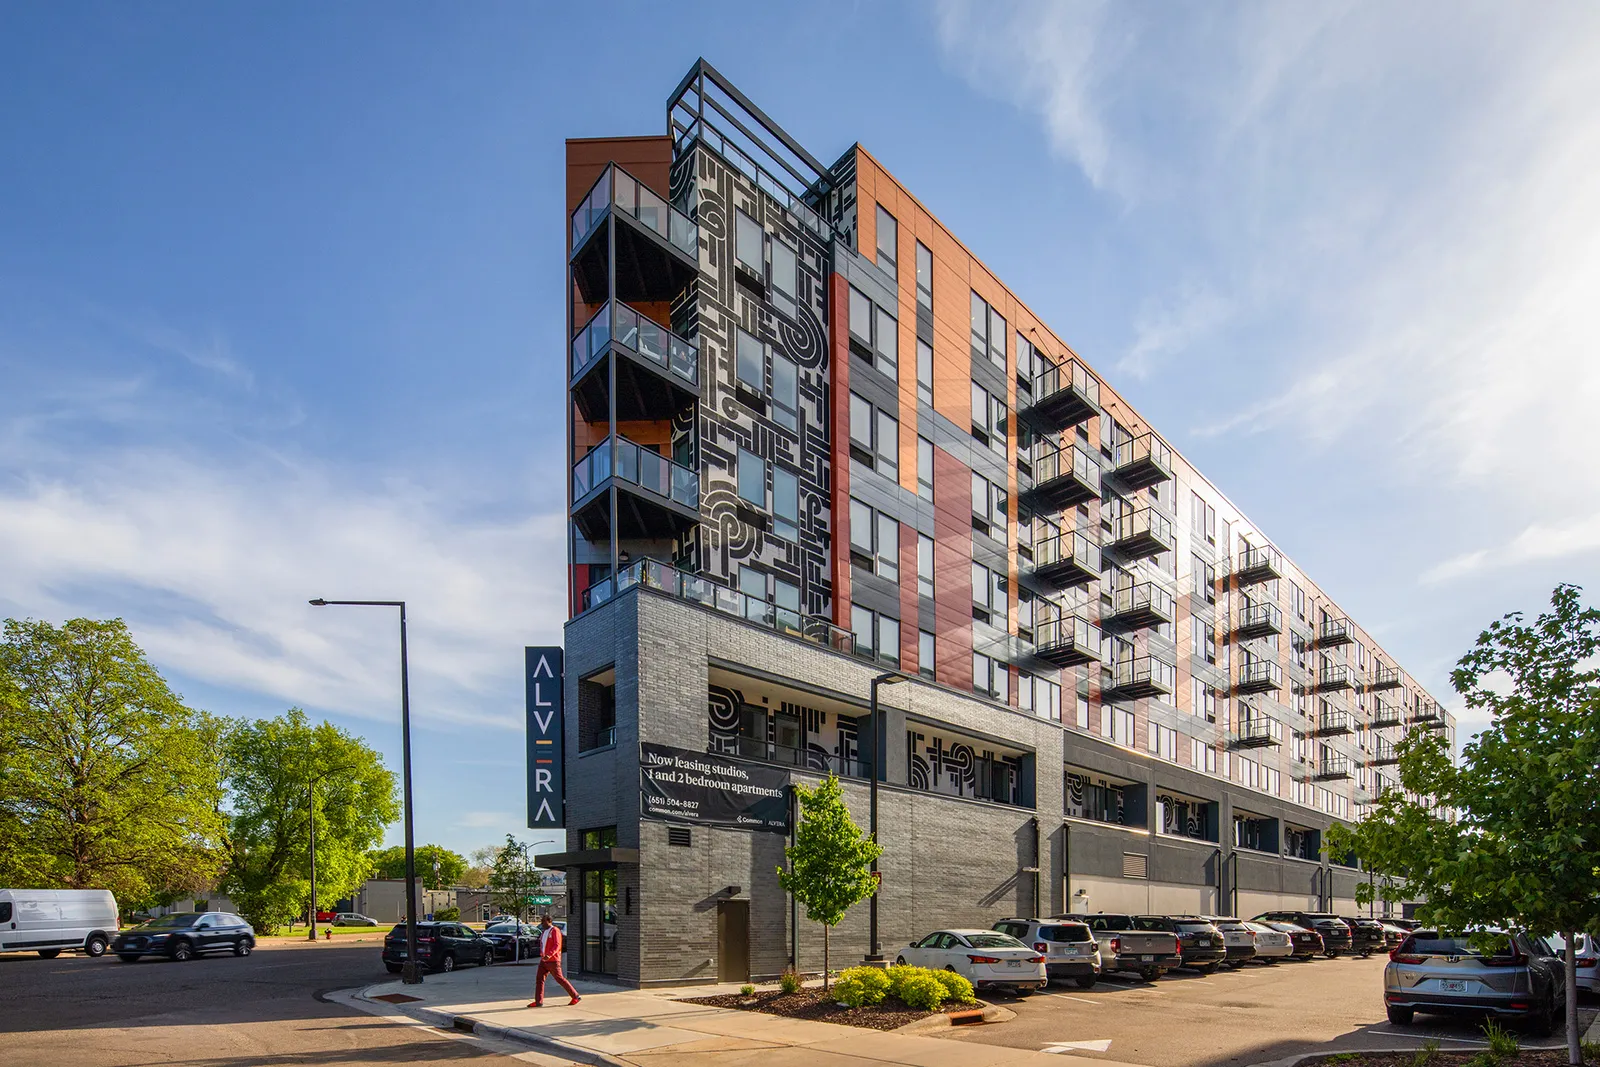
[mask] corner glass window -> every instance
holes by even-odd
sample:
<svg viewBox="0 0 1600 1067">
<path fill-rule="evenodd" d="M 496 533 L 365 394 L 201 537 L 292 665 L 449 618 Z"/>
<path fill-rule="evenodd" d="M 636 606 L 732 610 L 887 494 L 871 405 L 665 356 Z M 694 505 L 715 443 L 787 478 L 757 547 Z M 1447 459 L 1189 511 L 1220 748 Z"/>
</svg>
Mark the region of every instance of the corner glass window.
<svg viewBox="0 0 1600 1067">
<path fill-rule="evenodd" d="M 784 355 L 774 352 L 771 359 L 772 371 L 772 416 L 775 422 L 791 430 L 798 430 L 798 376 L 796 364 Z"/>
<path fill-rule="evenodd" d="M 764 233 L 759 223 L 744 212 L 736 210 L 735 239 L 735 253 L 738 263 L 760 278 L 764 278 L 765 257 L 764 252 Z"/>
<path fill-rule="evenodd" d="M 892 277 L 897 277 L 897 220 L 878 204 L 876 214 L 876 228 L 877 260 L 879 267 Z"/>
<path fill-rule="evenodd" d="M 797 256 L 795 250 L 778 239 L 771 242 L 772 299 L 777 308 L 792 318 L 796 316 L 797 306 L 798 274 Z"/>
<path fill-rule="evenodd" d="M 858 289 L 851 287 L 849 291 L 849 331 L 852 336 L 870 349 L 872 343 L 873 304 L 871 300 Z"/>
<path fill-rule="evenodd" d="M 773 470 L 773 498 L 774 534 L 792 541 L 797 541 L 799 513 L 798 494 L 798 477 L 796 473 L 775 466 Z"/>
</svg>

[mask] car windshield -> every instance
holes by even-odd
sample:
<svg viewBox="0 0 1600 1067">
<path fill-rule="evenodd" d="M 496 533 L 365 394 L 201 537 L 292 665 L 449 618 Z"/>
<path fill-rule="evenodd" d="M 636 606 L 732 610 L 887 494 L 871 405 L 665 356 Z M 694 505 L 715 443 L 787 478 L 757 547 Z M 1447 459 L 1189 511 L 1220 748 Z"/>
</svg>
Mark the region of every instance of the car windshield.
<svg viewBox="0 0 1600 1067">
<path fill-rule="evenodd" d="M 1008 935 L 999 933 L 976 933 L 964 936 L 970 946 L 977 948 L 1019 948 L 1026 947 L 1018 940 Z"/>
<path fill-rule="evenodd" d="M 1139 917 L 1134 920 L 1134 929 L 1148 931 L 1170 931 L 1171 927 L 1167 921 L 1159 918 Z"/>
<path fill-rule="evenodd" d="M 1044 941 L 1058 943 L 1080 943 L 1094 941 L 1093 937 L 1087 926 L 1080 924 L 1074 923 L 1057 925 L 1041 926 L 1038 932 L 1039 938 Z"/>
<path fill-rule="evenodd" d="M 200 916 L 193 914 L 175 914 L 151 919 L 141 925 L 141 929 L 177 929 L 190 927 Z"/>
<path fill-rule="evenodd" d="M 1179 922 L 1175 924 L 1177 929 L 1181 933 L 1208 933 L 1212 931 L 1212 924 L 1202 921 L 1197 922 Z"/>
<path fill-rule="evenodd" d="M 1239 922 L 1218 921 L 1214 924 L 1219 930 L 1234 932 L 1244 931 L 1248 932 L 1249 928 L 1246 924 Z"/>
<path fill-rule="evenodd" d="M 487 926 L 485 932 L 504 932 L 506 933 L 517 932 L 518 928 L 518 924 L 513 922 L 501 922 Z"/>
</svg>

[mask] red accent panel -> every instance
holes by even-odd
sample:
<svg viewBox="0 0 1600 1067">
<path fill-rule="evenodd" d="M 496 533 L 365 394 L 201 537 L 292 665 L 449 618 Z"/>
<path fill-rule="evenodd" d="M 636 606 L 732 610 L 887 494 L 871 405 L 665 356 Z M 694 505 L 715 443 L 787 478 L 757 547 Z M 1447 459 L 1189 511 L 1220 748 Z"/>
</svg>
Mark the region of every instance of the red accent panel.
<svg viewBox="0 0 1600 1067">
<path fill-rule="evenodd" d="M 834 624 L 849 630 L 852 589 L 849 554 L 850 535 L 849 520 L 850 463 L 849 454 L 849 413 L 848 284 L 841 274 L 833 273 L 830 278 L 830 307 L 829 324 L 832 395 L 831 457 L 832 477 L 832 548 L 831 571 L 833 594 L 833 620 Z"/>
<path fill-rule="evenodd" d="M 574 564 L 572 568 L 571 594 L 572 600 L 569 618 L 575 617 L 581 612 L 581 596 L 590 586 L 589 564 Z"/>
<path fill-rule="evenodd" d="M 972 606 L 971 565 L 972 559 L 971 470 L 937 445 L 934 450 L 936 681 L 955 688 L 972 689 Z"/>
</svg>

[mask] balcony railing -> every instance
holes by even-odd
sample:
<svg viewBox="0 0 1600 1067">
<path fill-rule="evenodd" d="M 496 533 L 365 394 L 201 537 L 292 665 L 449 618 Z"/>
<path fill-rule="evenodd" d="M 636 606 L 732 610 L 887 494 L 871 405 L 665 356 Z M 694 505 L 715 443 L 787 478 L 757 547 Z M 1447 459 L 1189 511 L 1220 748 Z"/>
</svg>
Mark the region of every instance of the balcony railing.
<svg viewBox="0 0 1600 1067">
<path fill-rule="evenodd" d="M 1033 465 L 1033 487 L 1026 492 L 1030 500 L 1053 510 L 1068 508 L 1101 495 L 1101 470 L 1098 462 L 1076 444 L 1061 450 L 1041 440 L 1034 446 Z"/>
<path fill-rule="evenodd" d="M 1403 721 L 1402 709 L 1397 705 L 1380 699 L 1375 701 L 1373 713 L 1371 719 L 1371 725 L 1376 728 L 1387 727 L 1398 725 Z"/>
<path fill-rule="evenodd" d="M 1035 626 L 1035 655 L 1059 667 L 1068 667 L 1098 661 L 1100 656 L 1100 631 L 1095 625 L 1080 617 L 1070 615 L 1046 619 Z"/>
<path fill-rule="evenodd" d="M 1425 723 L 1442 722 L 1443 714 L 1439 704 L 1431 700 L 1426 700 L 1412 713 L 1412 722 L 1417 723 Z"/>
<path fill-rule="evenodd" d="M 1241 611 L 1235 632 L 1240 637 L 1249 639 L 1282 633 L 1282 611 L 1275 605 L 1268 602 L 1258 604 L 1247 604 Z"/>
<path fill-rule="evenodd" d="M 1349 713 L 1342 710 L 1331 710 L 1321 714 L 1317 719 L 1313 733 L 1317 736 L 1330 736 L 1348 734 L 1352 728 L 1352 721 Z"/>
<path fill-rule="evenodd" d="M 1257 748 L 1281 745 L 1282 726 L 1275 718 L 1257 713 L 1250 717 L 1242 719 L 1235 726 L 1233 737 L 1233 748 Z"/>
<path fill-rule="evenodd" d="M 1355 681 L 1355 674 L 1347 665 L 1332 665 L 1319 670 L 1317 687 L 1319 691 L 1335 691 L 1353 688 Z"/>
<path fill-rule="evenodd" d="M 1034 543 L 1032 564 L 1026 575 L 1035 585 L 1051 590 L 1075 587 L 1098 579 L 1101 573 L 1101 549 L 1082 533 L 1068 531 L 1044 538 Z"/>
<path fill-rule="evenodd" d="M 848 654 L 855 653 L 853 634 L 822 617 L 802 615 L 717 584 L 703 577 L 686 573 L 660 561 L 646 559 L 633 562 L 619 572 L 615 582 L 608 578 L 591 586 L 582 597 L 584 611 L 598 606 L 636 585 L 660 591 L 766 628 L 787 636 L 798 638 Z"/>
<path fill-rule="evenodd" d="M 1320 647 L 1333 647 L 1347 644 L 1353 640 L 1353 626 L 1347 618 L 1331 618 L 1323 621 L 1319 628 L 1316 644 Z"/>
<path fill-rule="evenodd" d="M 1108 699 L 1130 699 L 1171 694 L 1175 686 L 1176 669 L 1174 665 L 1148 655 L 1144 655 L 1116 663 L 1112 670 L 1112 679 L 1105 689 L 1104 696 Z"/>
<path fill-rule="evenodd" d="M 721 750 L 708 747 L 708 752 L 719 755 L 733 755 L 741 758 L 785 765 L 821 774 L 833 773 L 842 777 L 869 779 L 871 775 L 870 761 L 858 758 L 845 759 L 821 750 L 786 746 L 755 738 L 740 735 L 732 739 L 731 752 L 726 741 Z"/>
<path fill-rule="evenodd" d="M 1373 671 L 1368 686 L 1370 690 L 1380 690 L 1396 688 L 1403 684 L 1402 674 L 1397 667 L 1379 667 Z"/>
<path fill-rule="evenodd" d="M 1379 737 L 1376 742 L 1370 764 L 1377 766 L 1392 765 L 1398 762 L 1398 753 L 1395 745 Z"/>
<path fill-rule="evenodd" d="M 1235 690 L 1240 693 L 1248 693 L 1278 691 L 1282 690 L 1282 670 L 1277 662 L 1270 660 L 1256 660 L 1240 664 Z"/>
<path fill-rule="evenodd" d="M 1282 561 L 1281 554 L 1271 546 L 1249 547 L 1241 553 L 1234 571 L 1235 577 L 1240 584 L 1250 584 L 1282 577 Z"/>
<path fill-rule="evenodd" d="M 1100 398 L 1100 382 L 1075 359 L 1069 359 L 1058 365 L 1048 365 L 1032 379 L 1032 396 L 1037 398 L 1021 409 L 1021 416 L 1042 432 L 1057 432 L 1080 423 L 1099 412 Z"/>
<path fill-rule="evenodd" d="M 697 391 L 699 384 L 699 355 L 697 346 L 625 305 L 609 302 L 594 315 L 572 343 L 572 379 L 577 380 L 585 369 L 602 355 L 612 341 L 650 361 L 679 379 L 689 388 Z"/>
<path fill-rule="evenodd" d="M 1120 517 L 1114 525 L 1110 541 L 1105 545 L 1127 559 L 1146 558 L 1173 549 L 1174 543 L 1171 522 L 1166 516 L 1146 505 Z"/>
<path fill-rule="evenodd" d="M 616 208 L 688 256 L 698 257 L 698 227 L 694 221 L 615 164 L 609 165 L 571 216 L 571 245 L 575 251 L 604 217 L 609 208 Z"/>
<path fill-rule="evenodd" d="M 1320 761 L 1316 766 L 1314 777 L 1318 780 L 1330 780 L 1347 779 L 1351 777 L 1349 761 L 1348 757 L 1342 756 L 1333 756 Z"/>
<path fill-rule="evenodd" d="M 1102 623 L 1108 626 L 1146 628 L 1175 621 L 1175 601 L 1173 595 L 1162 587 L 1151 582 L 1142 582 L 1117 589 L 1114 594 L 1112 608 L 1102 614 Z"/>
<path fill-rule="evenodd" d="M 615 478 L 671 500 L 687 508 L 699 509 L 699 473 L 626 439 L 608 437 L 573 466 L 573 499 L 576 504 L 602 485 L 609 478 Z"/>
<path fill-rule="evenodd" d="M 1153 433 L 1148 432 L 1121 443 L 1116 447 L 1113 473 L 1121 484 L 1131 489 L 1144 488 L 1172 478 L 1172 458 L 1170 448 Z"/>
</svg>

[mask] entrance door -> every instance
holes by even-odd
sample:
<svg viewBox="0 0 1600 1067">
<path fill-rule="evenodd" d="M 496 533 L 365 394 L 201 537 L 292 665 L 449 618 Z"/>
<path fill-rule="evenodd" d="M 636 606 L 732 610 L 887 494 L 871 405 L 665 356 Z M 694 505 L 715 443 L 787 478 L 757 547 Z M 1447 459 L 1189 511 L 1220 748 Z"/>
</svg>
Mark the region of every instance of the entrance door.
<svg viewBox="0 0 1600 1067">
<path fill-rule="evenodd" d="M 727 900 L 718 902 L 718 982 L 746 982 L 749 978 L 749 902 L 742 900 Z"/>
<path fill-rule="evenodd" d="M 582 924 L 582 956 L 581 969 L 587 973 L 613 975 L 617 974 L 617 870 L 613 869 L 587 869 L 582 872 L 582 891 L 580 905 Z"/>
</svg>

